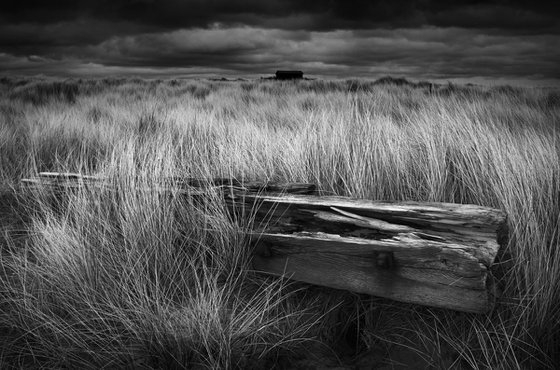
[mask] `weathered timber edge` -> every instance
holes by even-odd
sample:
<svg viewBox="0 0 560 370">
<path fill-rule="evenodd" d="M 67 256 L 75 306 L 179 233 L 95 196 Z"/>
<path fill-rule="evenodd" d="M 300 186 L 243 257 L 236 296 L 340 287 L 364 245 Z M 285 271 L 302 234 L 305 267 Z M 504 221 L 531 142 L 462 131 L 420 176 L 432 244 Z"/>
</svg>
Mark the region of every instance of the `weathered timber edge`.
<svg viewBox="0 0 560 370">
<path fill-rule="evenodd" d="M 372 201 L 339 197 L 317 197 L 302 195 L 273 196 L 248 194 L 243 198 L 246 203 L 258 204 L 257 213 L 270 219 L 268 230 L 256 235 L 257 253 L 254 263 L 256 269 L 290 277 L 296 280 L 414 303 L 463 311 L 481 313 L 487 312 L 494 307 L 496 293 L 491 268 L 501 244 L 507 239 L 506 216 L 501 210 L 481 206 L 445 203 L 401 202 Z"/>
<path fill-rule="evenodd" d="M 383 297 L 399 301 L 477 313 L 486 313 L 494 307 L 496 291 L 491 269 L 499 249 L 507 240 L 507 216 L 500 210 L 475 205 L 446 203 L 376 201 L 330 196 L 317 196 L 314 184 L 298 183 L 283 184 L 258 182 L 242 182 L 228 178 L 205 179 L 174 177 L 165 179 L 163 183 L 192 195 L 191 189 L 198 189 L 200 195 L 209 188 L 223 189 L 224 199 L 231 212 L 242 210 L 254 218 L 253 243 L 255 251 L 253 261 L 253 269 L 266 273 L 285 276 L 299 281 Z M 23 180 L 24 185 L 35 187 L 47 187 L 62 191 L 91 184 L 97 186 L 104 183 L 104 179 L 73 174 L 42 173 L 38 178 Z M 166 191 L 160 185 L 154 191 Z"/>
</svg>

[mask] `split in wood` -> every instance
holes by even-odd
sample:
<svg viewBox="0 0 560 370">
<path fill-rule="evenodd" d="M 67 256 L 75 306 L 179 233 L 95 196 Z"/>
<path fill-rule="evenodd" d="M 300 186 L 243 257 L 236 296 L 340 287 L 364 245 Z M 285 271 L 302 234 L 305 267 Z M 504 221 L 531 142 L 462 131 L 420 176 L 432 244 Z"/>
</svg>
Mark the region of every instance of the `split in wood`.
<svg viewBox="0 0 560 370">
<path fill-rule="evenodd" d="M 287 183 L 243 182 L 229 178 L 202 179 L 178 177 L 165 178 L 154 191 L 164 191 L 171 188 L 178 194 L 203 194 L 210 189 L 222 189 L 225 201 L 231 212 L 254 218 L 254 248 L 253 266 L 256 270 L 271 274 L 287 276 L 300 281 L 384 297 L 400 301 L 477 313 L 488 312 L 494 306 L 496 292 L 491 268 L 501 244 L 507 240 L 506 216 L 501 210 L 473 205 L 419 202 L 389 202 L 316 195 L 316 185 L 301 183 Z M 105 179 L 74 174 L 42 173 L 38 178 L 22 180 L 23 185 L 34 187 L 50 187 L 64 192 L 67 188 L 104 184 L 110 186 Z"/>
</svg>

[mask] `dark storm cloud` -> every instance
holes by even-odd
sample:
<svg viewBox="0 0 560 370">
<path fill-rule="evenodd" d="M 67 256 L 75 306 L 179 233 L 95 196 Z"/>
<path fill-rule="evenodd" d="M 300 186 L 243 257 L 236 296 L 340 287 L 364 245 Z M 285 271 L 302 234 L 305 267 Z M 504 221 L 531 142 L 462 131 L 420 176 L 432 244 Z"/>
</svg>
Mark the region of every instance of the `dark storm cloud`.
<svg viewBox="0 0 560 370">
<path fill-rule="evenodd" d="M 369 28 L 378 26 L 407 27 L 420 25 L 482 27 L 507 27 L 542 28 L 553 26 L 560 7 L 553 2 L 542 3 L 537 1 L 506 1 L 502 0 L 484 1 L 402 0 L 382 1 L 360 0 L 213 0 L 128 0 L 76 1 L 66 0 L 51 2 L 36 0 L 4 0 L 0 6 L 0 19 L 8 23 L 53 23 L 81 18 L 98 18 L 117 22 L 124 21 L 159 27 L 163 29 L 201 27 L 217 22 L 232 25 L 244 24 L 256 26 L 267 26 L 267 22 L 282 19 L 292 19 L 297 16 L 307 19 L 307 24 L 296 23 L 299 29 L 316 30 Z M 285 27 L 291 27 L 289 21 Z"/>
<path fill-rule="evenodd" d="M 559 38 L 558 5 L 547 3 L 499 0 L 491 1 L 395 0 L 388 2 L 361 0 L 322 0 L 313 1 L 291 0 L 205 0 L 65 1 L 51 2 L 22 0 L 18 1 L 4 0 L 0 5 L 0 69 L 24 73 L 45 71 L 55 73 L 57 69 L 72 74 L 109 71 L 159 71 L 172 74 L 173 69 L 195 73 L 267 73 L 277 68 L 300 68 L 312 74 L 348 76 L 365 76 L 373 74 L 399 74 L 414 77 L 501 76 L 539 78 L 560 78 L 557 66 L 560 61 L 558 49 Z"/>
<path fill-rule="evenodd" d="M 525 8 L 499 4 L 484 3 L 475 5 L 466 5 L 444 9 L 428 13 L 428 22 L 435 25 L 444 27 L 485 28 L 500 30 L 507 32 L 518 31 L 522 33 L 531 33 L 544 31 L 557 33 L 559 32 L 556 14 L 552 13 L 546 12 L 546 8 L 538 9 Z"/>
</svg>

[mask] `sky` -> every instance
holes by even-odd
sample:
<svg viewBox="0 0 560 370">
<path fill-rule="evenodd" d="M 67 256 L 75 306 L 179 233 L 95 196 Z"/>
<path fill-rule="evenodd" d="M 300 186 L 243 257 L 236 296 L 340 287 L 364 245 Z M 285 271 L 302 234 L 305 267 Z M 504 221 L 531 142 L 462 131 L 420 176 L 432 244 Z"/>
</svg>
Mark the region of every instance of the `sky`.
<svg viewBox="0 0 560 370">
<path fill-rule="evenodd" d="M 304 70 L 306 76 L 321 78 L 377 78 L 388 75 L 416 80 L 485 81 L 519 81 L 534 84 L 560 84 L 560 1 L 492 0 L 488 1 L 408 0 L 375 1 L 359 0 L 122 0 L 79 1 L 1 0 L 0 5 L 0 75 L 37 75 L 75 77 L 129 76 L 159 77 L 258 77 L 271 75 L 278 69 Z"/>
</svg>

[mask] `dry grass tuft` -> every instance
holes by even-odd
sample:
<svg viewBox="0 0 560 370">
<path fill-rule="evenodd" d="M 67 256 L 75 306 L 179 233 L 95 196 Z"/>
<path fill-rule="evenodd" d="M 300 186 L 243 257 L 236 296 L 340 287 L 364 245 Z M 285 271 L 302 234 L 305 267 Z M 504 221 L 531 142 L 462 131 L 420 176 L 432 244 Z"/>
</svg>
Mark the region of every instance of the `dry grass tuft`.
<svg viewBox="0 0 560 370">
<path fill-rule="evenodd" d="M 560 366 L 560 161 L 558 92 L 540 89 L 433 86 L 386 79 L 377 83 L 354 81 L 255 82 L 251 83 L 123 80 L 51 81 L 3 79 L 0 90 L 0 177 L 5 187 L 40 171 L 68 171 L 107 176 L 117 190 L 81 191 L 56 200 L 46 191 L 18 194 L 31 229 L 25 243 L 15 244 L 8 232 L 3 234 L 0 280 L 0 331 L 7 333 L 0 346 L 0 367 L 29 367 L 230 368 L 269 367 L 283 358 L 296 358 L 303 342 L 313 341 L 332 349 L 353 347 L 354 354 L 408 347 L 431 366 L 467 368 L 540 368 Z M 496 310 L 485 317 L 400 304 L 261 277 L 249 271 L 249 244 L 245 234 L 251 225 L 232 220 L 215 194 L 203 199 L 168 197 L 132 189 L 157 185 L 162 177 L 170 174 L 201 177 L 209 176 L 316 182 L 323 192 L 373 199 L 463 202 L 498 207 L 508 212 L 511 237 L 495 268 L 504 294 Z"/>
</svg>

